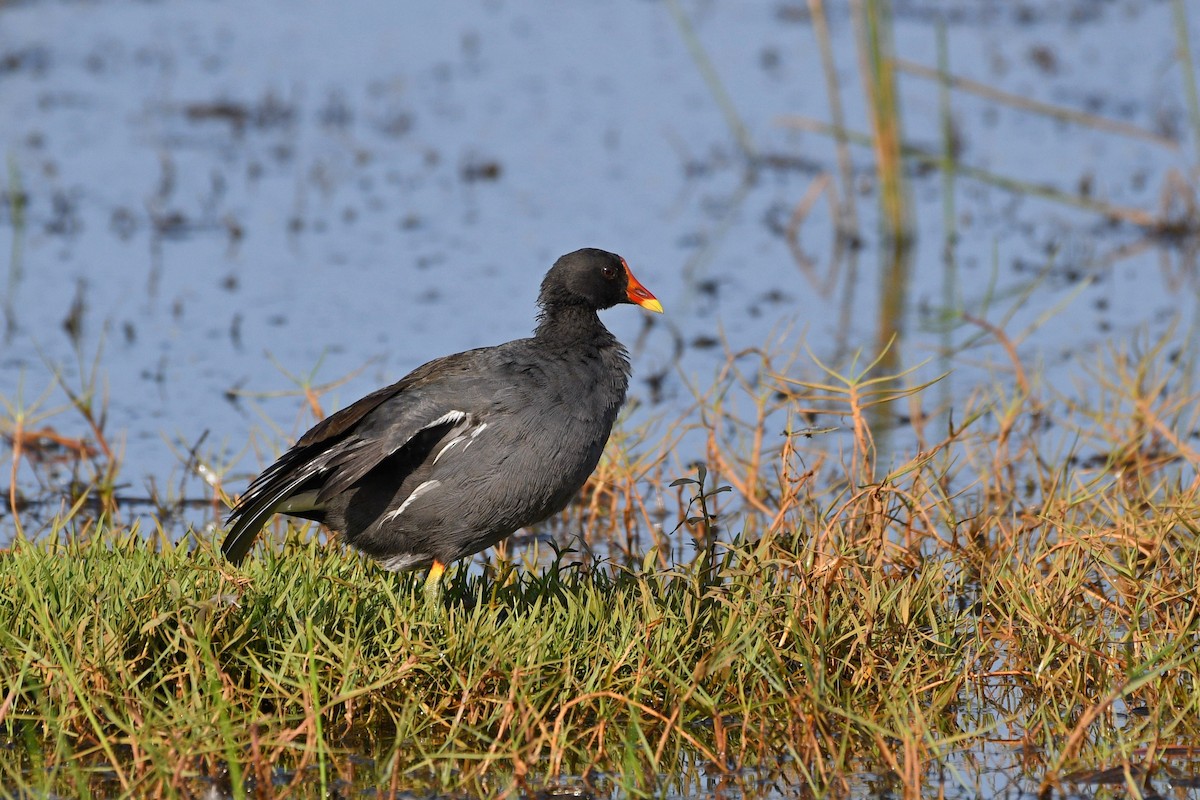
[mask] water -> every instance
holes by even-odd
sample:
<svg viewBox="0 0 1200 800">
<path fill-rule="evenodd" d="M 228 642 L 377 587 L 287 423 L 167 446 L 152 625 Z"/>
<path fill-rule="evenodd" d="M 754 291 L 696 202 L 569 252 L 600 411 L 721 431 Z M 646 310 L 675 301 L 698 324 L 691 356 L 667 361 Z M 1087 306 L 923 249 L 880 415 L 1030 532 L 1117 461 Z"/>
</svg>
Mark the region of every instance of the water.
<svg viewBox="0 0 1200 800">
<path fill-rule="evenodd" d="M 556 255 L 589 244 L 619 251 L 668 308 L 661 322 L 620 307 L 605 320 L 636 352 L 634 396 L 682 409 L 688 397 L 675 371 L 708 382 L 724 356 L 721 338 L 734 350 L 761 344 L 782 329 L 829 361 L 881 339 L 880 256 L 869 150 L 852 149 L 863 249 L 833 263 L 830 203 L 817 200 L 797 236 L 811 271 L 801 269 L 779 230 L 817 179 L 836 171 L 832 140 L 783 125 L 785 115 L 829 119 L 814 33 L 802 5 L 699 4 L 685 8 L 762 161 L 752 169 L 687 50 L 681 31 L 661 4 L 592 8 L 485 3 L 459 8 L 367 2 L 348 15 L 321 3 L 116 3 L 20 4 L 4 8 L 7 184 L 27 197 L 24 226 L 16 232 L 6 208 L 0 253 L 19 247 L 4 294 L 9 330 L 0 364 L 0 393 L 33 397 L 47 384 L 47 362 L 78 384 L 77 350 L 106 377 L 110 428 L 125 435 L 123 478 L 164 480 L 183 466 L 177 449 L 200 439 L 245 472 L 308 424 L 296 399 L 268 395 L 296 388 L 284 371 L 324 382 L 352 376 L 322 398 L 328 412 L 435 356 L 528 334 L 539 280 Z M 900 293 L 900 360 L 907 365 L 930 359 L 947 340 L 936 329 L 949 280 L 965 310 L 991 317 L 1038 275 L 1042 279 L 1007 328 L 1017 332 L 1066 301 L 1020 344 L 1023 357 L 1060 372 L 1107 340 L 1191 330 L 1196 308 L 1195 254 L 1086 211 L 960 178 L 953 187 L 958 238 L 946 267 L 942 178 L 929 171 L 911 175 L 917 239 Z M 994 7 L 947 15 L 950 70 L 1004 90 L 1187 137 L 1169 6 L 1157 3 L 1081 4 L 1040 11 Z M 1186 138 L 1175 147 L 1067 124 L 958 92 L 952 107 L 964 162 L 1003 175 L 1090 194 L 1112 204 L 1156 211 L 1171 174 L 1184 175 L 1195 161 Z M 936 84 L 906 75 L 901 82 L 906 140 L 938 152 L 940 135 Z M 835 8 L 830 19 L 849 128 L 868 130 L 848 14 Z M 937 51 L 933 9 L 899 3 L 894 24 L 898 55 L 931 66 Z M 951 392 L 976 381 L 967 362 L 948 380 Z M 951 345 L 979 332 L 966 326 L 950 336 Z M 75 303 L 76 341 L 63 328 Z"/>
<path fill-rule="evenodd" d="M 326 413 L 440 355 L 529 334 L 539 279 L 556 256 L 585 245 L 618 251 L 667 308 L 663 319 L 618 307 L 604 317 L 635 355 L 635 418 L 687 414 L 690 382 L 710 384 L 728 349 L 803 347 L 839 366 L 897 333 L 896 367 L 919 365 L 913 383 L 953 369 L 938 391 L 953 404 L 983 380 L 1011 381 L 1005 353 L 990 337 L 952 360 L 941 356 L 980 335 L 977 324 L 945 328 L 947 305 L 1005 327 L 1025 364 L 1063 387 L 1107 344 L 1162 338 L 1179 350 L 1195 337 L 1198 285 L 1194 225 L 1195 131 L 1190 129 L 1170 3 L 1078 1 L 1049 5 L 895 3 L 894 37 L 900 58 L 936 67 L 938 20 L 945 22 L 949 71 L 1004 92 L 1120 121 L 1146 132 L 1140 137 L 1050 118 L 990 97 L 953 91 L 951 118 L 963 164 L 1185 226 L 1172 238 L 1089 209 L 959 175 L 949 187 L 936 170 L 909 168 L 916 245 L 898 262 L 880 240 L 871 152 L 852 146 L 852 181 L 841 184 L 833 139 L 794 125 L 794 118 L 831 119 L 817 43 L 806 2 L 682 4 L 747 136 L 741 142 L 664 2 L 566 5 L 552 2 L 442 4 L 365 0 L 350 8 L 305 0 L 248 3 L 172 2 L 10 3 L 0 7 L 5 199 L 0 215 L 0 289 L 6 327 L 0 355 L 0 395 L 9 403 L 60 405 L 50 371 L 79 388 L 95 363 L 107 404 L 107 428 L 120 455 L 123 494 L 210 497 L 188 454 L 193 449 L 235 489 L 312 422 L 290 375 L 338 385 L 320 396 Z M 907 72 L 900 81 L 905 142 L 938 155 L 943 139 L 937 83 Z M 831 3 L 832 42 L 849 129 L 870 130 L 848 10 Z M 860 248 L 835 248 L 832 190 L 856 202 Z M 83 420 L 67 412 L 34 422 L 68 437 L 91 437 Z M 964 796 L 1026 796 L 976 774 Z M 179 525 L 212 523 L 213 506 L 188 507 Z M 677 452 L 678 475 L 703 451 L 687 442 Z M 30 466 L 17 470 L 21 492 L 38 493 Z M 0 541 L 13 532 L 8 509 L 0 511 Z M 821 377 L 802 354 L 794 374 Z M 866 778 L 855 794 L 883 792 Z"/>
</svg>

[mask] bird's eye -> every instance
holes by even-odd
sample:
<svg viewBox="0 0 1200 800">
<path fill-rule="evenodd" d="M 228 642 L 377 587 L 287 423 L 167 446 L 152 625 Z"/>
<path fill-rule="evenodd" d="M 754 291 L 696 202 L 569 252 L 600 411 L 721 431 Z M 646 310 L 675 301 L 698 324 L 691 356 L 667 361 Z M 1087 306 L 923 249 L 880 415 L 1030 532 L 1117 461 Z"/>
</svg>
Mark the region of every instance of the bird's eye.
<svg viewBox="0 0 1200 800">
<path fill-rule="evenodd" d="M 617 271 L 615 267 L 611 265 L 605 265 L 602 269 L 602 274 L 605 279 L 610 280 L 616 279 Z"/>
</svg>

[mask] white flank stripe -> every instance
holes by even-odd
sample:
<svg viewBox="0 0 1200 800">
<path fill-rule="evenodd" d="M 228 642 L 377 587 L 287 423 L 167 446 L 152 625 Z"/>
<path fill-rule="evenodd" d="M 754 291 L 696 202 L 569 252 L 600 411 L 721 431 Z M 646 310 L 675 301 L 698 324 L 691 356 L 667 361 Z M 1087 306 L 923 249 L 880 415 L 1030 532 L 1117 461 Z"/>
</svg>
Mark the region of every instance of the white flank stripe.
<svg viewBox="0 0 1200 800">
<path fill-rule="evenodd" d="M 454 438 L 443 447 L 434 458 L 433 462 L 435 465 L 443 455 L 454 446 L 461 442 L 464 438 L 464 436 L 458 436 Z"/>
<path fill-rule="evenodd" d="M 464 453 L 482 432 L 488 427 L 488 423 L 483 423 L 471 431 L 470 440 L 463 449 Z"/>
<path fill-rule="evenodd" d="M 431 423 L 424 428 L 430 428 L 439 426 L 444 424 L 462 421 L 467 417 L 467 413 L 457 410 L 453 410 L 448 412 Z"/>
<path fill-rule="evenodd" d="M 410 504 L 414 502 L 417 498 L 440 485 L 440 481 L 436 480 L 429 480 L 418 485 L 405 501 L 394 511 L 390 512 L 384 516 L 382 521 L 394 520 L 402 514 Z"/>
</svg>

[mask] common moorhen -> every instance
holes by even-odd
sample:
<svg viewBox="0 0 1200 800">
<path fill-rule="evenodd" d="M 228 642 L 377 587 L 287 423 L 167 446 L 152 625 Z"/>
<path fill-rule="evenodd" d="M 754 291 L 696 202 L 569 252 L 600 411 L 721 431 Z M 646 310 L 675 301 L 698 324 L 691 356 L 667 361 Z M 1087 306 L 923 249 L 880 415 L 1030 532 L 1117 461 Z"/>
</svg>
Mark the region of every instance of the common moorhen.
<svg viewBox="0 0 1200 800">
<path fill-rule="evenodd" d="M 449 563 L 484 550 L 522 528 L 540 521 L 564 508 L 596 467 L 627 390 L 631 367 L 625 349 L 600 320 L 596 311 L 629 302 L 662 313 L 661 303 L 634 278 L 623 257 L 590 247 L 560 257 L 544 278 L 538 301 L 541 310 L 534 336 L 436 359 L 318 423 L 250 484 L 231 512 L 222 551 L 235 565 L 243 560 L 265 522 L 276 512 L 321 522 L 389 570 L 431 567 L 425 586 L 427 601 L 439 597 L 441 574 Z"/>
</svg>

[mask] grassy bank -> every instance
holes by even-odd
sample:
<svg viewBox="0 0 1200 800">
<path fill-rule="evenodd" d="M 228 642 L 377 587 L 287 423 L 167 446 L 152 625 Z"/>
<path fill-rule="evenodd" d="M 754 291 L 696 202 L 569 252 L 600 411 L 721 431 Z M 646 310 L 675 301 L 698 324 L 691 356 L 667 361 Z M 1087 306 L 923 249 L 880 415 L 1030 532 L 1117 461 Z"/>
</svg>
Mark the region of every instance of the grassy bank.
<svg viewBox="0 0 1200 800">
<path fill-rule="evenodd" d="M 990 388 L 972 397 L 944 440 L 921 442 L 911 459 L 881 474 L 868 421 L 873 396 L 922 398 L 893 380 L 787 381 L 783 391 L 750 393 L 758 402 L 722 405 L 703 397 L 710 475 L 678 486 L 684 529 L 645 543 L 638 562 L 599 562 L 572 552 L 518 566 L 503 560 L 451 573 L 444 610 L 423 608 L 416 576 L 396 576 L 295 530 L 239 570 L 223 562 L 210 535 L 146 536 L 76 508 L 34 543 L 19 539 L 0 559 L 1 786 L 45 794 L 242 792 L 309 796 L 345 785 L 494 794 L 568 778 L 583 786 L 653 792 L 715 774 L 753 794 L 781 781 L 796 792 L 843 793 L 865 769 L 908 797 L 971 779 L 937 767 L 989 746 L 1019 752 L 1023 771 L 1044 786 L 1113 775 L 1134 785 L 1190 756 L 1200 731 L 1195 457 L 1195 395 L 1179 362 L 1152 348 L 1136 357 L 1111 351 L 1096 366 L 1097 381 L 1075 397 L 1053 397 L 1031 377 L 1003 397 Z M 679 430 L 655 441 L 627 439 L 562 525 L 601 532 L 617 554 L 628 526 L 645 530 L 645 482 L 669 467 Z M 772 404 L 847 421 L 842 458 L 822 460 L 820 436 L 770 436 L 780 411 Z M 695 538 L 695 559 L 664 564 L 663 547 Z M 736 518 L 717 520 L 717 503 L 742 499 Z M 734 405 L 751 412 L 732 425 Z"/>
<path fill-rule="evenodd" d="M 392 771 L 407 789 L 407 773 L 437 775 L 451 784 L 534 772 L 579 774 L 594 770 L 652 776 L 685 754 L 717 764 L 757 766 L 790 751 L 799 758 L 836 740 L 856 753 L 879 732 L 905 725 L 911 701 L 921 697 L 953 702 L 967 655 L 962 616 L 943 607 L 948 573 L 941 568 L 872 580 L 855 568 L 844 579 L 811 581 L 761 547 L 728 556 L 713 587 L 694 573 L 569 568 L 561 562 L 536 574 L 521 569 L 494 577 L 457 572 L 448 585 L 448 608 L 430 615 L 411 580 L 381 573 L 352 556 L 298 541 L 238 574 L 220 562 L 209 545 L 150 550 L 139 542 L 98 539 L 82 547 L 21 546 L 9 555 L 4 574 L 5 673 L 18 675 L 5 725 L 44 764 L 115 764 L 106 779 L 139 791 L 202 775 L 261 780 L 267 764 L 290 764 L 299 782 L 317 779 L 302 767 L 324 763 L 323 780 L 350 766 L 335 754 L 367 744 L 384 785 Z M 819 787 L 833 776 L 813 775 Z"/>
<path fill-rule="evenodd" d="M 864 551 L 840 550 L 825 569 L 813 571 L 787 551 L 804 545 L 774 539 L 727 550 L 709 586 L 696 570 L 586 570 L 557 563 L 545 570 L 453 575 L 445 611 L 427 612 L 412 578 L 386 575 L 348 554 L 297 539 L 238 573 L 219 561 L 211 543 L 150 548 L 138 540 L 101 535 L 82 545 L 20 545 L 5 556 L 0 617 L 5 696 L 3 783 L 56 793 L 122 789 L 134 795 L 192 789 L 207 782 L 245 788 L 357 781 L 370 785 L 464 787 L 488 794 L 524 776 L 622 774 L 633 789 L 649 787 L 690 759 L 731 774 L 788 765 L 797 780 L 819 794 L 843 787 L 865 758 L 918 793 L 931 763 L 997 738 L 1024 749 L 1047 776 L 1112 764 L 1151 765 L 1200 734 L 1196 606 L 1197 545 L 1191 535 L 1136 545 L 1098 529 L 1076 528 L 1050 540 L 970 549 L 903 567 L 871 564 Z"/>
</svg>

